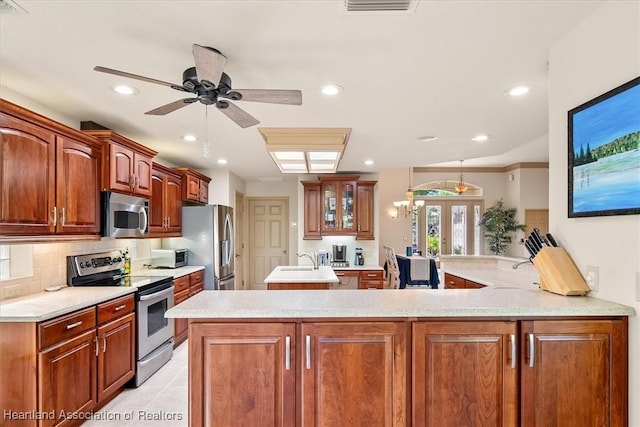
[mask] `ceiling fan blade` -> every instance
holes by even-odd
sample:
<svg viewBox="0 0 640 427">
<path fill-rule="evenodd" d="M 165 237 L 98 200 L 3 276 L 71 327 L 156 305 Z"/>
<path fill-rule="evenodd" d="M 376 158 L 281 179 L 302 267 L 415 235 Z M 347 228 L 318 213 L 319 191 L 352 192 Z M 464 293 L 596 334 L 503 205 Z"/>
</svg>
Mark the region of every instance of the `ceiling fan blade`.
<svg viewBox="0 0 640 427">
<path fill-rule="evenodd" d="M 226 61 L 226 57 L 221 53 L 215 49 L 208 47 L 204 47 L 193 43 L 193 50 L 192 48 L 196 69 L 197 78 L 201 82 L 207 82 L 211 84 L 212 88 L 216 88 L 219 84 Z"/>
<path fill-rule="evenodd" d="M 302 92 L 299 90 L 280 90 L 258 89 L 232 89 L 232 92 L 239 92 L 242 96 L 241 100 L 246 101 L 295 105 L 302 105 Z"/>
<path fill-rule="evenodd" d="M 241 127 L 244 128 L 259 124 L 260 122 L 252 116 L 243 110 L 231 103 L 226 101 L 219 100 L 216 104 L 217 108 L 228 117 Z"/>
<path fill-rule="evenodd" d="M 100 66 L 95 66 L 94 69 L 96 71 L 119 76 L 138 80 L 147 82 L 167 86 L 176 89 L 181 90 L 185 89 L 180 85 L 151 78 L 138 75 L 126 72 L 108 68 Z"/>
<path fill-rule="evenodd" d="M 172 112 L 184 107 L 198 100 L 198 98 L 188 98 L 184 99 L 181 99 L 149 111 L 144 114 L 148 115 L 165 115 Z"/>
</svg>

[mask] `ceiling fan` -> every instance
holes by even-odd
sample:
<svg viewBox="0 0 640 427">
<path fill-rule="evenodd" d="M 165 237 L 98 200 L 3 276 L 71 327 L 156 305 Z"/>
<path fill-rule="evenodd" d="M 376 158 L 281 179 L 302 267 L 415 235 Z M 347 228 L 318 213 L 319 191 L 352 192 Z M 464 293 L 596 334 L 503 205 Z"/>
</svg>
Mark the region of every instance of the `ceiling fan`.
<svg viewBox="0 0 640 427">
<path fill-rule="evenodd" d="M 193 44 L 192 52 L 194 57 L 195 67 L 190 67 L 183 72 L 183 85 L 168 82 L 100 66 L 93 67 L 95 71 L 111 74 L 166 86 L 179 91 L 193 93 L 196 97 L 181 99 L 146 112 L 149 115 L 165 115 L 198 101 L 206 105 L 215 105 L 218 109 L 242 128 L 250 127 L 259 123 L 257 119 L 229 101 L 248 101 L 281 104 L 302 105 L 302 92 L 298 90 L 254 89 L 232 89 L 231 78 L 223 70 L 227 59 L 221 52 L 214 48 Z"/>
</svg>

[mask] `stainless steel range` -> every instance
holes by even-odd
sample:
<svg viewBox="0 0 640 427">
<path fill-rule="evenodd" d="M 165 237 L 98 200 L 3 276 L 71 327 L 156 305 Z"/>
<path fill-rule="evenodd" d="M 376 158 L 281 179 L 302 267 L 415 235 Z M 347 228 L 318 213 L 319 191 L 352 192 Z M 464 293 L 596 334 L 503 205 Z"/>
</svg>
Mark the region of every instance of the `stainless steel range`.
<svg viewBox="0 0 640 427">
<path fill-rule="evenodd" d="M 164 317 L 166 311 L 174 306 L 173 292 L 174 288 L 172 276 L 132 276 L 121 274 L 124 270 L 124 260 L 118 250 L 104 253 L 72 256 L 67 256 L 67 280 L 69 286 L 128 286 L 137 288 L 135 293 L 136 307 L 136 374 L 133 382 L 136 387 L 140 385 L 145 381 L 172 357 L 173 351 L 173 336 L 174 332 L 173 321 Z"/>
</svg>

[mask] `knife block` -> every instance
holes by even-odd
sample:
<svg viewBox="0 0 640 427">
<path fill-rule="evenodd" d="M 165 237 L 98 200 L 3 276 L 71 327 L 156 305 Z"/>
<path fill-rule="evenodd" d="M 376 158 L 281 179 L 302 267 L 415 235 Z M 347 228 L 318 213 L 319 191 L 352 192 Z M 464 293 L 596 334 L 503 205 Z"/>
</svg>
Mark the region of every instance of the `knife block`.
<svg viewBox="0 0 640 427">
<path fill-rule="evenodd" d="M 591 291 L 578 269 L 568 255 L 564 248 L 556 247 L 544 247 L 533 259 L 533 263 L 540 277 L 540 288 L 550 292 L 562 295 L 585 295 Z"/>
</svg>

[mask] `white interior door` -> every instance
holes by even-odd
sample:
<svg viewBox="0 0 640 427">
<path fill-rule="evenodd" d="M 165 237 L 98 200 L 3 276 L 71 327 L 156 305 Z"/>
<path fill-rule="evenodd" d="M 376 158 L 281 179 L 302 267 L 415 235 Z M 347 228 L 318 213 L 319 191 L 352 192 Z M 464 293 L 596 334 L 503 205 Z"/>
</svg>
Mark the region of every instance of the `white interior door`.
<svg viewBox="0 0 640 427">
<path fill-rule="evenodd" d="M 266 277 L 277 265 L 288 265 L 288 256 L 287 252 L 288 244 L 288 200 L 279 198 L 250 198 L 248 202 L 249 242 L 249 261 L 248 266 L 250 289 L 267 289 L 263 281 Z"/>
</svg>

